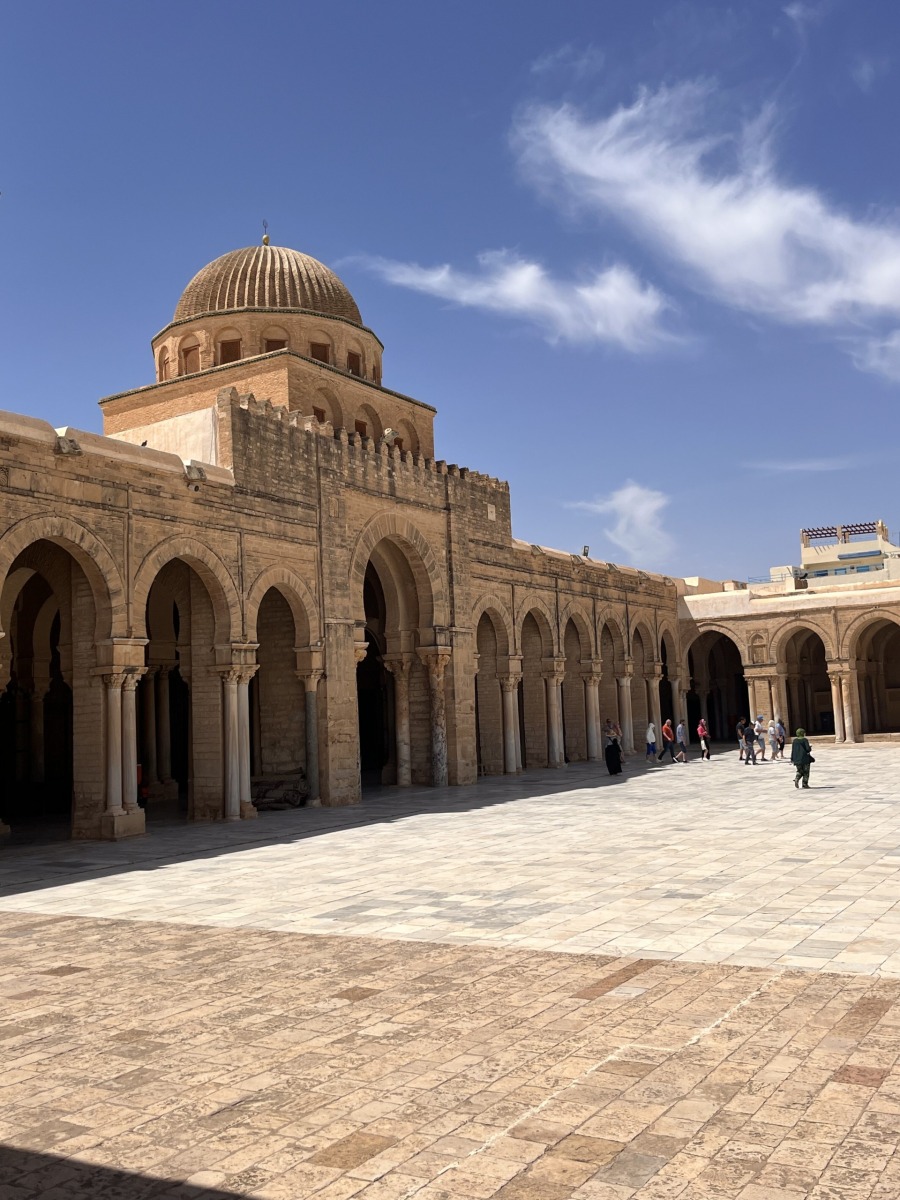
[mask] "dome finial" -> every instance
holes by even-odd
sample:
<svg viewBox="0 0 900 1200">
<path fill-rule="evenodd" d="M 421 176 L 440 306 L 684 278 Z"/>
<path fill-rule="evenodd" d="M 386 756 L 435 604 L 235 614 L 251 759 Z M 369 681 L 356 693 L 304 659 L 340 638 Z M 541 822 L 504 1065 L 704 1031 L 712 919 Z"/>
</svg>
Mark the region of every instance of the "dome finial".
<svg viewBox="0 0 900 1200">
<path fill-rule="evenodd" d="M 262 244 L 267 247 L 270 243 L 268 232 L 268 224 L 267 220 L 263 220 L 262 224 L 264 232 L 263 231 Z"/>
</svg>

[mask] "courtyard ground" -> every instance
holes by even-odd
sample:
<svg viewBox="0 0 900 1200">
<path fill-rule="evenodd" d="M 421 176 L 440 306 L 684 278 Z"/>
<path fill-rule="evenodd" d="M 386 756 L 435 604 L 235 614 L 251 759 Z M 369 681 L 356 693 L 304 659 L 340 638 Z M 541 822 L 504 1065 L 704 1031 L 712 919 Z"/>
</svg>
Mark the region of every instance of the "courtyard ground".
<svg viewBox="0 0 900 1200">
<path fill-rule="evenodd" d="M 817 750 L 810 791 L 795 791 L 789 763 L 738 766 L 734 752 L 703 762 L 649 768 L 634 759 L 620 779 L 584 765 L 443 791 L 383 792 L 354 809 L 309 809 L 230 825 L 169 825 L 133 842 L 12 845 L 0 850 L 0 1193 L 4 1199 L 167 1196 L 411 1200 L 619 1200 L 730 1200 L 897 1200 L 900 1190 L 900 857 L 900 758 L 895 747 L 875 745 Z"/>
</svg>

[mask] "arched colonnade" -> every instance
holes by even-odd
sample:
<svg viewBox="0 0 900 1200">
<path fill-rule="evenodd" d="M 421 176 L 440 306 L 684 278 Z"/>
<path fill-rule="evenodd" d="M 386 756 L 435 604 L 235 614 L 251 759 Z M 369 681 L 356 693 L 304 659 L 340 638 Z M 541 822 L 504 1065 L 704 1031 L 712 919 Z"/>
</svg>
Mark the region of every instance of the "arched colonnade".
<svg viewBox="0 0 900 1200">
<path fill-rule="evenodd" d="M 534 767 L 562 767 L 568 762 L 599 760 L 603 751 L 603 730 L 608 719 L 621 727 L 626 753 L 642 747 L 647 721 L 654 721 L 658 731 L 664 716 L 677 721 L 686 714 L 686 681 L 679 673 L 679 649 L 675 630 L 667 625 L 657 629 L 651 613 L 632 620 L 625 611 L 607 611 L 594 618 L 588 605 L 567 607 L 557 620 L 541 596 L 531 596 L 521 600 L 514 613 L 496 594 L 481 597 L 473 612 L 476 647 L 476 728 L 479 771 L 484 774 L 510 774 Z"/>
</svg>

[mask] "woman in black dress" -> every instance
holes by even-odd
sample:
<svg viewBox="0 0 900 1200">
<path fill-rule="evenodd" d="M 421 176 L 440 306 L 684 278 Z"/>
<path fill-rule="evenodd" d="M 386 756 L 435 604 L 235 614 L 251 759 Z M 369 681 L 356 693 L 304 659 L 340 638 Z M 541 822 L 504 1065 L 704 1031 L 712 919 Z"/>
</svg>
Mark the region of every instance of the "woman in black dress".
<svg viewBox="0 0 900 1200">
<path fill-rule="evenodd" d="M 608 771 L 611 776 L 622 773 L 622 757 L 621 746 L 618 738 L 614 736 L 607 736 L 604 756 Z"/>
</svg>

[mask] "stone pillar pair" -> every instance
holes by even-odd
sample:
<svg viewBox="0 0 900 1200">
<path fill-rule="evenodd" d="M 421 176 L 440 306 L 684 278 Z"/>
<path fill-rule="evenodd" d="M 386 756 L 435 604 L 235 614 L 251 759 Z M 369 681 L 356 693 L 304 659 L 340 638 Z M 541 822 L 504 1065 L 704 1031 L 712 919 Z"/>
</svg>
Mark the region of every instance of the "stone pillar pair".
<svg viewBox="0 0 900 1200">
<path fill-rule="evenodd" d="M 565 678 L 565 659 L 549 659 L 544 661 L 542 674 L 545 681 L 548 743 L 548 766 L 557 768 L 565 766 L 564 733 L 562 715 L 562 685 Z"/>
<path fill-rule="evenodd" d="M 625 663 L 622 674 L 616 677 L 618 693 L 619 722 L 622 728 L 625 752 L 630 753 L 635 753 L 635 735 L 632 705 L 631 687 L 634 669 L 633 664 L 630 660 Z"/>
<path fill-rule="evenodd" d="M 856 742 L 856 711 L 859 703 L 858 692 L 858 677 L 855 669 L 846 670 L 832 665 L 828 673 L 831 687 L 836 743 Z"/>
<path fill-rule="evenodd" d="M 105 780 L 106 803 L 101 825 L 102 836 L 113 839 L 144 832 L 144 814 L 138 805 L 137 761 L 136 687 L 144 671 L 144 667 L 127 667 L 117 670 L 107 670 L 102 676 L 105 689 L 105 739 L 106 747 Z"/>
<path fill-rule="evenodd" d="M 431 782 L 434 787 L 447 787 L 449 778 L 448 761 L 445 674 L 452 652 L 449 646 L 419 647 L 417 654 L 426 669 L 429 691 L 431 742 L 430 746 Z M 397 786 L 411 786 L 411 741 L 409 688 L 410 674 L 414 658 L 412 651 L 405 651 L 385 656 L 382 663 L 394 677 L 394 704 Z"/>
<path fill-rule="evenodd" d="M 224 771 L 224 818 L 231 821 L 256 817 L 257 813 L 251 799 L 249 683 L 259 668 L 253 663 L 243 662 L 221 668 L 223 684 Z"/>
<path fill-rule="evenodd" d="M 143 745 L 141 761 L 144 782 L 149 785 L 159 783 L 166 784 L 171 781 L 171 744 L 169 686 L 170 666 L 159 665 L 148 668 L 143 680 L 143 722 L 142 737 Z"/>
<path fill-rule="evenodd" d="M 602 756 L 602 734 L 600 720 L 600 712 L 599 689 L 601 681 L 600 663 L 592 661 L 584 664 L 583 678 L 585 691 L 585 711 L 587 742 L 587 761 L 598 761 Z"/>
</svg>

